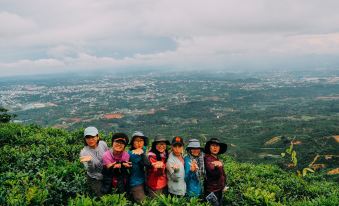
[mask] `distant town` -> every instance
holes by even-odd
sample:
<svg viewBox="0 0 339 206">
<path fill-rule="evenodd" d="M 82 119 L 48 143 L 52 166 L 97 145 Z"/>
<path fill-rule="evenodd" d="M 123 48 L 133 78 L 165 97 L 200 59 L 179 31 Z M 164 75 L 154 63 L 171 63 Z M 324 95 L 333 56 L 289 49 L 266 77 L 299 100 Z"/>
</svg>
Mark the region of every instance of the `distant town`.
<svg viewBox="0 0 339 206">
<path fill-rule="evenodd" d="M 82 128 L 91 125 L 97 126 L 104 133 L 119 131 L 130 133 L 136 130 L 141 130 L 150 136 L 161 134 L 169 136 L 180 135 L 186 137 L 195 137 L 204 140 L 212 136 L 216 136 L 225 139 L 230 145 L 231 154 L 240 159 L 253 159 L 272 160 L 283 150 L 293 137 L 301 142 L 303 147 L 327 138 L 325 142 L 328 147 L 323 148 L 325 154 L 338 155 L 338 144 L 334 144 L 339 133 L 339 76 L 338 71 L 326 72 L 308 72 L 237 73 L 217 72 L 165 72 L 130 75 L 124 76 L 109 74 L 82 76 L 74 76 L 62 78 L 51 78 L 27 79 L 22 81 L 0 79 L 0 105 L 17 115 L 14 122 L 68 129 Z"/>
</svg>

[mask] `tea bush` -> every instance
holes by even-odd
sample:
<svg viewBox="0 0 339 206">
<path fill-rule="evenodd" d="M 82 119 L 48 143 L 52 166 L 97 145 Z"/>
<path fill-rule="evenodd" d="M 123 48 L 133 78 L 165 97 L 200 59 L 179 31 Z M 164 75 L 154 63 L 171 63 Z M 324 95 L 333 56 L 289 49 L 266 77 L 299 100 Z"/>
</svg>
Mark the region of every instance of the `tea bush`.
<svg viewBox="0 0 339 206">
<path fill-rule="evenodd" d="M 0 129 L 0 205 L 85 205 L 134 205 L 123 195 L 106 195 L 100 198 L 91 198 L 86 185 L 85 172 L 79 160 L 79 153 L 83 145 L 82 130 L 76 130 L 69 132 L 61 129 L 49 128 L 44 128 L 34 125 L 23 125 L 11 123 L 1 123 Z M 224 205 L 339 205 L 339 187 L 338 182 L 326 180 L 323 174 L 317 173 L 307 175 L 305 178 L 299 177 L 294 173 L 287 172 L 275 165 L 240 163 L 229 157 L 223 157 L 226 172 L 228 176 L 228 190 L 224 196 Z M 206 204 L 195 198 L 190 199 L 173 197 L 163 195 L 153 199 L 148 198 L 141 205 L 147 206 L 164 205 L 197 206 Z M 102 139 L 110 140 L 109 136 L 102 134 Z"/>
</svg>

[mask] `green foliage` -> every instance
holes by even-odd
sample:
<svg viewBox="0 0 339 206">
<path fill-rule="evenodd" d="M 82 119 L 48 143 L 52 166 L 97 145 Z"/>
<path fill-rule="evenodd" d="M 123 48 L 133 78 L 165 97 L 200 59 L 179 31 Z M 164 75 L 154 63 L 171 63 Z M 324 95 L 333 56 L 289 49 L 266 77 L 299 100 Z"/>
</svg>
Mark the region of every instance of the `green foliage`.
<svg viewBox="0 0 339 206">
<path fill-rule="evenodd" d="M 7 123 L 11 121 L 11 120 L 17 116 L 16 114 L 9 114 L 8 113 L 7 114 L 8 110 L 2 107 L 0 107 L 0 124 L 3 123 Z"/>
<path fill-rule="evenodd" d="M 123 195 L 107 195 L 100 198 L 91 198 L 86 185 L 85 172 L 78 158 L 79 152 L 83 146 L 82 130 L 77 130 L 70 132 L 61 129 L 43 128 L 33 125 L 26 126 L 12 123 L 0 124 L 0 205 L 94 205 L 134 205 Z M 262 164 L 241 163 L 234 161 L 231 157 L 223 158 L 228 181 L 229 190 L 224 195 L 224 205 L 338 205 L 339 187 L 337 182 L 326 181 L 325 177 L 319 173 L 310 173 L 302 179 L 294 173 L 289 173 L 274 165 Z M 207 205 L 196 198 L 188 199 L 161 195 L 157 198 L 147 199 L 140 205 L 148 206 L 169 205 L 192 206 Z M 108 136 L 102 135 L 103 139 L 109 140 Z"/>
<path fill-rule="evenodd" d="M 224 198 L 225 204 L 234 205 L 292 205 L 299 202 L 309 202 L 316 201 L 317 198 L 324 197 L 332 198 L 331 202 L 338 201 L 338 195 L 335 199 L 334 197 L 339 191 L 338 183 L 334 182 L 326 181 L 318 176 L 311 174 L 306 177 L 308 178 L 301 178 L 296 174 L 287 172 L 274 165 L 266 165 L 262 164 L 256 165 L 248 163 L 240 163 L 236 162 L 230 158 L 225 158 L 224 160 L 226 173 L 228 176 L 228 182 L 229 190 L 225 193 Z M 324 201 L 327 198 L 323 198 Z"/>
<path fill-rule="evenodd" d="M 183 198 L 173 197 L 169 195 L 167 196 L 163 195 L 159 195 L 158 197 L 152 199 L 148 198 L 141 203 L 140 204 L 134 203 L 134 204 L 130 201 L 126 199 L 127 198 L 123 195 L 115 194 L 111 195 L 106 195 L 100 198 L 92 198 L 87 196 L 81 195 L 82 196 L 79 195 L 72 199 L 69 199 L 68 204 L 68 206 L 103 206 L 116 205 L 120 206 L 129 205 L 156 206 L 206 206 L 209 204 L 205 203 L 204 203 L 200 200 L 196 198 L 189 198 L 191 199 Z"/>
<path fill-rule="evenodd" d="M 79 151 L 82 147 L 81 140 L 76 144 L 69 144 L 69 139 L 73 139 L 75 134 L 62 130 L 50 128 L 41 128 L 34 125 L 25 126 L 16 124 L 2 124 L 0 128 L 0 141 L 6 144 L 1 144 L 0 153 L 1 157 L 0 162 L 0 192 L 1 196 L 0 201 L 0 205 L 35 205 L 39 204 L 58 205 L 62 204 L 67 201 L 68 197 L 73 196 L 79 193 L 86 193 L 85 175 L 78 158 Z"/>
<path fill-rule="evenodd" d="M 7 123 L 11 121 L 11 119 L 15 118 L 18 115 L 12 114 L 8 114 L 8 110 L 2 107 L 0 107 L 0 123 Z"/>
<path fill-rule="evenodd" d="M 131 203 L 130 201 L 125 198 L 124 194 L 114 194 L 112 195 L 107 195 L 103 196 L 100 198 L 91 198 L 87 196 L 81 195 L 77 195 L 76 198 L 73 199 L 69 199 L 68 204 L 68 206 L 109 206 L 113 205 L 120 206 L 130 205 Z"/>
<path fill-rule="evenodd" d="M 293 139 L 290 144 L 289 148 L 287 148 L 285 153 L 281 153 L 281 156 L 284 158 L 286 155 L 286 153 L 289 154 L 291 157 L 291 164 L 289 164 L 293 167 L 297 167 L 298 164 L 297 153 L 293 148 L 293 143 L 294 139 Z M 299 170 L 295 171 L 297 172 L 298 176 L 303 177 L 305 177 L 306 176 L 308 172 L 314 173 L 314 170 L 308 167 L 306 167 L 301 170 Z M 319 155 L 316 155 L 313 162 L 308 165 L 311 166 L 315 163 L 315 162 Z"/>
</svg>

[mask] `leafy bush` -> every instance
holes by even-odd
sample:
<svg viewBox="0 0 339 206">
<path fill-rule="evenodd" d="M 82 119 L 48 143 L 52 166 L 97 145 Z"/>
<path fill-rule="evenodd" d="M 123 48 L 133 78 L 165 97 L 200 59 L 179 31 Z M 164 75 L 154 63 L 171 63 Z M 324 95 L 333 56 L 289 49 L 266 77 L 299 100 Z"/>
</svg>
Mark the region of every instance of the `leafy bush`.
<svg viewBox="0 0 339 206">
<path fill-rule="evenodd" d="M 95 206 L 122 205 L 120 206 L 127 205 L 139 205 L 135 203 L 134 204 L 128 200 L 126 198 L 124 195 L 114 194 L 112 195 L 106 195 L 100 198 L 91 198 L 87 196 L 77 196 L 76 198 L 70 199 L 69 198 L 68 205 L 71 206 Z M 159 195 L 159 196 L 153 199 L 148 198 L 141 203 L 140 204 L 140 205 L 145 206 L 206 206 L 207 204 L 200 201 L 199 199 L 195 198 L 189 198 L 191 199 L 183 198 L 173 197 L 169 195 L 168 196 L 164 195 Z"/>
<path fill-rule="evenodd" d="M 123 195 L 107 195 L 100 198 L 91 198 L 86 185 L 85 172 L 78 158 L 79 153 L 83 145 L 82 130 L 77 130 L 70 132 L 64 130 L 51 128 L 42 128 L 35 125 L 21 125 L 12 123 L 0 124 L 0 205 L 99 205 L 134 205 Z M 289 173 L 274 165 L 243 163 L 236 162 L 230 157 L 223 158 L 228 179 L 229 190 L 224 194 L 224 205 L 338 205 L 339 189 L 338 182 L 326 181 L 325 175 L 317 173 L 311 173 L 303 178 L 298 177 L 295 173 Z M 172 197 L 162 195 L 154 199 L 146 199 L 141 205 L 147 206 L 164 205 L 197 206 L 206 204 L 197 199 L 191 199 Z M 103 139 L 109 140 L 109 136 L 102 135 Z"/>
<path fill-rule="evenodd" d="M 0 107 L 0 123 L 7 123 L 11 121 L 11 119 L 15 118 L 17 116 L 14 114 L 10 114 L 6 113 L 8 112 L 8 110 L 2 107 Z"/>
<path fill-rule="evenodd" d="M 339 193 L 338 183 L 318 179 L 320 178 L 314 174 L 310 174 L 304 179 L 298 176 L 294 173 L 289 173 L 274 165 L 264 165 L 262 164 L 256 165 L 248 163 L 238 163 L 229 158 L 224 158 L 226 172 L 228 176 L 228 182 L 230 189 L 225 194 L 224 198 L 226 204 L 235 205 L 292 205 L 301 201 L 306 202 L 318 201 L 319 197 L 332 198 L 332 202 L 338 201 L 338 195 L 335 197 L 334 195 Z"/>
<path fill-rule="evenodd" d="M 68 206 L 112 206 L 110 205 L 122 206 L 131 204 L 131 202 L 125 198 L 124 194 L 118 195 L 120 194 L 116 194 L 112 195 L 107 195 L 103 196 L 100 198 L 91 198 L 87 196 L 82 195 L 78 195 L 76 198 L 68 200 Z"/>
</svg>

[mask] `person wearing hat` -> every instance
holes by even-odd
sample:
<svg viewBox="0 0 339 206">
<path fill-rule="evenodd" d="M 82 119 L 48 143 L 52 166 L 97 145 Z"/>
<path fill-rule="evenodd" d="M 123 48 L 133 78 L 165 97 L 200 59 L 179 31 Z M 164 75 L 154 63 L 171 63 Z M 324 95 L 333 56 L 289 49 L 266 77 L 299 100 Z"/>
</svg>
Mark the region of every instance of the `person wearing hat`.
<svg viewBox="0 0 339 206">
<path fill-rule="evenodd" d="M 128 153 L 130 156 L 130 160 L 132 163 L 129 185 L 130 185 L 130 191 L 134 201 L 136 202 L 140 202 L 145 199 L 145 192 L 144 188 L 145 184 L 145 167 L 150 167 L 150 163 L 146 155 L 146 147 L 148 143 L 148 138 L 141 132 L 138 131 L 133 133 L 132 138 L 130 144 L 130 151 L 129 149 Z"/>
<path fill-rule="evenodd" d="M 108 149 L 106 142 L 100 140 L 97 128 L 93 127 L 87 127 L 84 131 L 83 137 L 84 141 L 84 146 L 80 153 L 80 162 L 82 162 L 87 172 L 87 184 L 88 184 L 93 196 L 97 196 L 99 197 L 102 195 L 101 190 L 103 176 L 102 175 L 102 171 L 103 167 L 102 160 L 103 155 Z"/>
<path fill-rule="evenodd" d="M 147 181 L 146 183 L 149 194 L 149 196 L 154 197 L 160 194 L 166 193 L 167 181 L 167 177 L 166 172 L 165 172 L 168 155 L 167 145 L 170 145 L 169 141 L 165 138 L 161 136 L 157 136 L 152 143 L 151 149 L 148 154 L 148 158 L 151 164 L 151 165 L 147 170 Z"/>
<path fill-rule="evenodd" d="M 169 155 L 168 160 L 166 165 L 168 181 L 168 190 L 170 194 L 177 196 L 184 196 L 186 193 L 185 173 L 184 164 L 183 152 L 184 144 L 183 137 L 177 136 L 172 139 L 172 143 L 171 145 L 172 151 Z"/>
<path fill-rule="evenodd" d="M 112 137 L 112 148 L 105 152 L 103 156 L 103 181 L 102 192 L 106 194 L 111 193 L 112 189 L 116 189 L 117 193 L 122 193 L 127 192 L 129 175 L 129 171 L 133 164 L 129 161 L 130 155 L 124 150 L 129 141 L 128 136 L 124 133 L 115 133 Z"/>
<path fill-rule="evenodd" d="M 227 144 L 220 142 L 220 140 L 216 138 L 212 138 L 206 142 L 205 149 L 205 159 L 204 157 L 205 164 L 206 174 L 205 189 L 205 196 L 208 201 L 213 199 L 213 205 L 222 205 L 222 193 L 225 187 L 226 183 L 226 175 L 223 167 L 223 163 L 219 160 L 218 155 L 225 153 L 227 149 Z"/>
<path fill-rule="evenodd" d="M 187 195 L 190 197 L 198 197 L 202 195 L 203 193 L 203 187 L 205 175 L 204 158 L 203 148 L 200 145 L 200 144 L 199 140 L 195 139 L 190 139 L 186 149 L 187 150 L 187 154 L 184 159 L 185 161 L 185 180 L 187 188 Z"/>
</svg>

